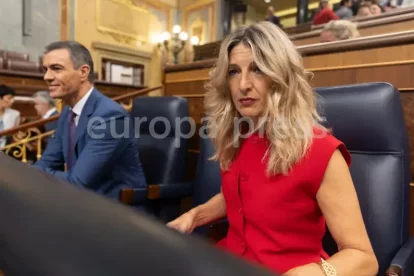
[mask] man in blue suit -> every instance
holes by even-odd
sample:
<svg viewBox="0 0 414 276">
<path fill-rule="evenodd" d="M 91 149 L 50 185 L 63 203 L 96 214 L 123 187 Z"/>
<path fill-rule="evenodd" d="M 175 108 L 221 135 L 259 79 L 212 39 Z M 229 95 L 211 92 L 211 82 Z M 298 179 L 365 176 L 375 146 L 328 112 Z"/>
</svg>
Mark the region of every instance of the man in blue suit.
<svg viewBox="0 0 414 276">
<path fill-rule="evenodd" d="M 137 141 L 134 137 L 133 123 L 129 113 L 118 104 L 102 94 L 93 85 L 93 62 L 89 51 L 82 45 L 73 41 L 58 41 L 47 46 L 43 60 L 43 66 L 45 70 L 44 78 L 48 85 L 51 97 L 55 99 L 62 99 L 65 106 L 61 113 L 54 137 L 50 139 L 45 152 L 35 166 L 57 177 L 65 180 L 77 186 L 92 190 L 111 198 L 117 199 L 120 189 L 146 187 L 146 182 L 140 161 Z M 59 170 L 64 162 L 66 166 L 66 171 Z"/>
</svg>

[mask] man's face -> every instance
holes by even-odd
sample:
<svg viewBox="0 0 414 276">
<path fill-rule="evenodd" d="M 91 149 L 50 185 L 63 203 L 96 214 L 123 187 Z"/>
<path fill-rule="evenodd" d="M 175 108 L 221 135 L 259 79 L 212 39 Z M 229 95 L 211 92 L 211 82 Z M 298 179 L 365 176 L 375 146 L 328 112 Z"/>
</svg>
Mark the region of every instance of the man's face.
<svg viewBox="0 0 414 276">
<path fill-rule="evenodd" d="M 63 99 L 79 91 L 82 83 L 85 79 L 82 73 L 82 65 L 79 69 L 75 69 L 73 63 L 71 59 L 69 50 L 65 49 L 56 49 L 58 50 L 53 50 L 43 56 L 43 66 L 45 70 L 44 80 L 47 82 L 49 89 L 50 94 L 52 98 Z"/>
<path fill-rule="evenodd" d="M 320 41 L 321 43 L 334 41 L 338 40 L 336 36 L 330 31 L 326 30 L 324 30 L 323 32 L 322 30 L 320 37 Z"/>
<path fill-rule="evenodd" d="M 269 8 L 268 11 L 268 16 L 269 18 L 273 16 L 274 16 L 274 9 L 273 8 Z"/>
<path fill-rule="evenodd" d="M 37 97 L 35 98 L 34 99 L 34 106 L 36 110 L 38 115 L 40 116 L 44 116 L 50 108 L 48 104 L 41 100 L 41 99 Z"/>
</svg>

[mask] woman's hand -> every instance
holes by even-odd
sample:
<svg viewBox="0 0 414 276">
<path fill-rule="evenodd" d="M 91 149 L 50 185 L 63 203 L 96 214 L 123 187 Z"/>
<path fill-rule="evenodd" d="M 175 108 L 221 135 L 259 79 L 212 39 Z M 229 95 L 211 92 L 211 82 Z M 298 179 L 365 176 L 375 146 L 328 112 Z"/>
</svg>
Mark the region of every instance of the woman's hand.
<svg viewBox="0 0 414 276">
<path fill-rule="evenodd" d="M 195 212 L 190 211 L 186 213 L 185 213 L 176 219 L 172 221 L 167 224 L 167 227 L 174 229 L 182 233 L 188 234 L 192 232 L 194 230 L 195 226 Z"/>
<path fill-rule="evenodd" d="M 297 267 L 290 270 L 283 274 L 282 276 L 325 276 L 325 274 L 321 267 L 317 264 L 316 263 L 312 263 L 310 264 L 309 264 Z"/>
</svg>

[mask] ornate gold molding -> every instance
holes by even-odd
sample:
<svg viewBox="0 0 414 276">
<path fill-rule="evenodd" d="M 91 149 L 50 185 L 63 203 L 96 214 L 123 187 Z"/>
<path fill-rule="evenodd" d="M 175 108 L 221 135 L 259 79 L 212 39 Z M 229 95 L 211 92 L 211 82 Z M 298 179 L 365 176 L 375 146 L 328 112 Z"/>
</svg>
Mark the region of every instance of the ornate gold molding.
<svg viewBox="0 0 414 276">
<path fill-rule="evenodd" d="M 131 56 L 140 57 L 148 59 L 152 58 L 151 57 L 151 52 L 147 52 L 133 48 L 122 46 L 96 41 L 94 41 L 93 43 L 92 41 L 92 46 L 94 49 L 108 51 L 116 53 L 120 53 Z"/>
<path fill-rule="evenodd" d="M 208 37 L 208 42 L 214 41 L 216 39 L 217 15 L 216 17 L 218 7 L 217 6 L 217 1 L 213 0 L 200 0 L 198 1 L 185 7 L 184 9 L 182 21 L 182 25 L 184 28 L 184 30 L 190 31 L 187 29 L 191 26 L 188 26 L 188 20 L 191 13 L 201 10 L 206 9 L 208 9 L 209 19 L 207 19 L 211 22 L 205 22 L 210 25 L 210 31 Z"/>
<path fill-rule="evenodd" d="M 138 41 L 143 42 L 147 42 L 148 38 L 147 36 L 149 12 L 146 10 L 135 5 L 133 0 L 96 0 L 96 22 L 98 31 L 102 33 L 111 35 L 118 43 L 130 44 Z M 109 16 L 113 15 L 114 17 L 105 22 L 105 20 L 103 14 L 104 8 L 112 13 L 104 13 Z M 139 24 L 133 20 L 129 20 L 123 17 L 128 15 L 132 19 L 139 20 Z M 115 17 L 120 15 L 120 10 L 122 17 L 119 21 L 114 21 Z"/>
<path fill-rule="evenodd" d="M 212 4 L 216 4 L 216 0 L 200 0 L 198 1 L 193 3 L 185 7 L 184 8 L 185 11 L 188 11 L 201 8 L 202 7 L 207 6 Z"/>
<path fill-rule="evenodd" d="M 175 7 L 172 6 L 159 0 L 134 0 L 134 4 L 138 7 L 141 7 L 145 9 L 151 8 L 159 11 L 160 12 L 165 14 L 166 18 L 166 29 L 167 31 L 171 30 L 173 22 L 173 18 L 174 16 L 173 11 Z"/>
</svg>

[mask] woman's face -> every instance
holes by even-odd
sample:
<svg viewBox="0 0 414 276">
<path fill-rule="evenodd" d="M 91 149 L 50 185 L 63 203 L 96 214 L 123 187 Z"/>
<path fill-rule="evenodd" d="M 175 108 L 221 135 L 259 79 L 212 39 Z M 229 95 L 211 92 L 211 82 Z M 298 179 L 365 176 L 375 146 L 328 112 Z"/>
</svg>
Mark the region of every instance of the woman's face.
<svg viewBox="0 0 414 276">
<path fill-rule="evenodd" d="M 272 84 L 271 78 L 264 74 L 256 65 L 254 61 L 252 52 L 250 48 L 241 43 L 234 47 L 230 53 L 229 59 L 228 78 L 228 84 L 231 92 L 232 100 L 237 110 L 242 117 L 250 118 L 255 125 L 259 118 L 263 113 Z"/>
<path fill-rule="evenodd" d="M 372 15 L 369 7 L 362 7 L 358 10 L 358 14 L 356 15 L 361 16 L 368 16 Z"/>
<path fill-rule="evenodd" d="M 370 6 L 370 13 L 373 15 L 377 15 L 381 14 L 381 9 L 378 5 L 374 4 Z"/>
<path fill-rule="evenodd" d="M 14 96 L 12 95 L 6 95 L 1 98 L 0 99 L 0 107 L 5 108 L 9 108 L 13 105 L 14 101 Z"/>
</svg>

